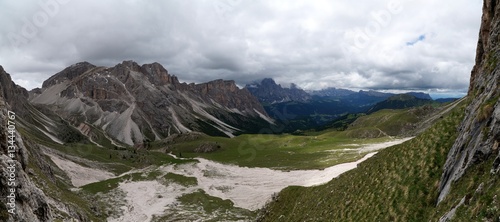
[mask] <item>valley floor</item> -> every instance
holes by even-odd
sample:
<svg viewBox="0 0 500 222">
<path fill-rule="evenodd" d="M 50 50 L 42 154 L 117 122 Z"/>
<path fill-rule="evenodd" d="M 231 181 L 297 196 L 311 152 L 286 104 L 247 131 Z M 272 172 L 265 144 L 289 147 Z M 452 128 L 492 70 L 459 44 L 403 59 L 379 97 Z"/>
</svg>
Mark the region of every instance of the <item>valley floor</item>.
<svg viewBox="0 0 500 222">
<path fill-rule="evenodd" d="M 357 152 L 365 156 L 357 161 L 335 165 L 321 170 L 292 170 L 284 171 L 259 167 L 245 167 L 220 163 L 202 158 L 194 158 L 192 162 L 149 167 L 141 170 L 135 170 L 110 179 L 106 177 L 95 177 L 102 174 L 108 176 L 103 172 L 87 177 L 83 174 L 77 172 L 85 172 L 87 168 L 74 163 L 70 164 L 58 157 L 51 155 L 51 159 L 71 178 L 75 186 L 81 186 L 86 181 L 101 179 L 97 186 L 117 186 L 113 189 L 99 193 L 109 205 L 113 213 L 107 221 L 170 221 L 178 218 L 207 221 L 230 220 L 230 221 L 241 220 L 245 221 L 255 219 L 256 211 L 264 206 L 275 195 L 287 186 L 314 186 L 326 183 L 332 179 L 347 171 L 356 168 L 358 164 L 375 155 L 378 150 L 407 141 L 412 138 L 396 139 L 387 142 L 364 145 L 356 144 L 345 144 L 345 150 L 331 150 L 331 152 Z M 82 187 L 83 191 L 91 190 L 93 183 Z"/>
</svg>

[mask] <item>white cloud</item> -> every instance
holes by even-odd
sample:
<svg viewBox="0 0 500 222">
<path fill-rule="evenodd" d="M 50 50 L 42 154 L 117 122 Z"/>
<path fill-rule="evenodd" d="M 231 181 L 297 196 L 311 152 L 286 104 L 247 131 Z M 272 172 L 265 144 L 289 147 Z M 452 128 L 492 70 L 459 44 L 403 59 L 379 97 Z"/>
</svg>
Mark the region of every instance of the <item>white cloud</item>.
<svg viewBox="0 0 500 222">
<path fill-rule="evenodd" d="M 47 11 L 35 1 L 0 1 L 0 12 L 7 17 L 0 22 L 2 29 L 0 36 L 0 63 L 18 83 L 28 88 L 41 85 L 42 81 L 73 63 L 88 61 L 97 65 L 112 66 L 124 60 L 134 60 L 140 63 L 160 62 L 172 73 L 189 82 L 201 82 L 219 78 L 234 79 L 241 85 L 265 77 L 272 77 L 284 85 L 294 82 L 300 86 L 309 89 L 328 87 L 391 89 L 440 89 L 462 91 L 467 89 L 470 73 L 473 66 L 481 13 L 482 0 L 413 1 L 409 0 L 366 0 L 354 2 L 321 0 L 313 1 L 263 1 L 224 0 L 216 1 L 203 0 L 183 1 L 108 1 L 40 0 L 47 5 L 59 4 Z M 8 38 L 13 34 L 23 37 L 35 17 L 44 22 L 42 14 L 52 10 L 52 14 L 48 13 L 46 24 L 35 26 L 36 31 L 14 48 Z M 394 1 L 401 5 L 390 6 Z"/>
</svg>

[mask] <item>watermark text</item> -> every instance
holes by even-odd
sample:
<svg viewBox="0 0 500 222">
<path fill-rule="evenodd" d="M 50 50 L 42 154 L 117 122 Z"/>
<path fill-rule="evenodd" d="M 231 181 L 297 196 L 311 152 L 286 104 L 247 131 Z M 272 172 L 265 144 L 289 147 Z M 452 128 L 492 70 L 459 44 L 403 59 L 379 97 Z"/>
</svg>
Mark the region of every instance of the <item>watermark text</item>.
<svg viewBox="0 0 500 222">
<path fill-rule="evenodd" d="M 10 159 L 7 163 L 8 165 L 6 175 L 7 173 L 7 182 L 8 190 L 7 201 L 6 205 L 9 213 L 12 214 L 16 214 L 16 185 L 17 187 L 16 180 L 16 154 L 17 150 L 16 139 L 16 124 L 15 120 L 17 115 L 12 111 L 8 111 L 7 120 L 7 125 L 6 129 L 7 131 L 7 155 Z"/>
</svg>

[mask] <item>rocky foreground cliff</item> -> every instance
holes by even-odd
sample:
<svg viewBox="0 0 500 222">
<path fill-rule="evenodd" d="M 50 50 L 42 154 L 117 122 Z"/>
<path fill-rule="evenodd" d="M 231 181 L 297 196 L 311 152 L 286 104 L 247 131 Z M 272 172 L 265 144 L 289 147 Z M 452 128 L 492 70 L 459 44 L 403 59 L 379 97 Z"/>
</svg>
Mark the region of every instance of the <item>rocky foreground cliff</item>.
<svg viewBox="0 0 500 222">
<path fill-rule="evenodd" d="M 450 191 L 451 184 L 460 179 L 465 172 L 473 166 L 496 157 L 491 168 L 491 173 L 499 176 L 500 166 L 500 154 L 499 150 L 500 138 L 500 68 L 499 64 L 500 52 L 500 8 L 499 1 L 495 0 L 484 0 L 482 21 L 477 48 L 476 63 L 472 71 L 469 92 L 470 103 L 466 110 L 466 116 L 459 129 L 459 135 L 455 143 L 449 153 L 440 185 L 440 189 L 439 202 L 443 200 Z"/>
<path fill-rule="evenodd" d="M 33 108 L 28 101 L 28 92 L 24 89 L 13 82 L 10 77 L 0 65 L 0 167 L 2 171 L 2 177 L 0 177 L 0 221 L 12 222 L 15 221 L 31 222 L 44 221 L 53 221 L 57 218 L 73 218 L 79 221 L 89 221 L 76 206 L 60 200 L 61 191 L 53 191 L 60 194 L 49 196 L 40 188 L 44 186 L 40 184 L 41 176 L 50 182 L 44 184 L 46 189 L 58 180 L 55 175 L 53 164 L 42 154 L 41 147 L 36 143 L 22 136 L 18 131 L 22 128 L 29 127 L 34 127 L 27 120 L 32 113 Z M 63 213 L 64 217 L 59 217 Z"/>
</svg>

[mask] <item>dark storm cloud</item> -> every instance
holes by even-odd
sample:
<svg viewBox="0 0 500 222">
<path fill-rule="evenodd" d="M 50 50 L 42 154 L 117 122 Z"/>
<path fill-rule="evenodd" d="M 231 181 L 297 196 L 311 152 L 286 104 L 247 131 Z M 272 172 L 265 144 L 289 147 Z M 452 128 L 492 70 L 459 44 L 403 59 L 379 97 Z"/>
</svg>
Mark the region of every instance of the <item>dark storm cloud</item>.
<svg viewBox="0 0 500 222">
<path fill-rule="evenodd" d="M 220 78 L 236 80 L 240 85 L 271 76 L 284 85 L 294 82 L 305 89 L 315 89 L 327 87 L 366 88 L 381 89 L 466 90 L 473 64 L 481 11 L 481 0 L 435 1 L 383 0 L 355 2 L 322 0 L 312 1 L 246 1 L 242 0 L 144 1 L 134 0 L 118 1 L 34 0 L 30 1 L 0 1 L 0 12 L 5 18 L 0 21 L 0 64 L 13 75 L 15 81 L 28 88 L 40 86 L 42 81 L 69 65 L 82 61 L 88 61 L 97 65 L 112 66 L 124 60 L 134 60 L 140 63 L 159 62 L 183 81 L 202 82 Z"/>
</svg>

